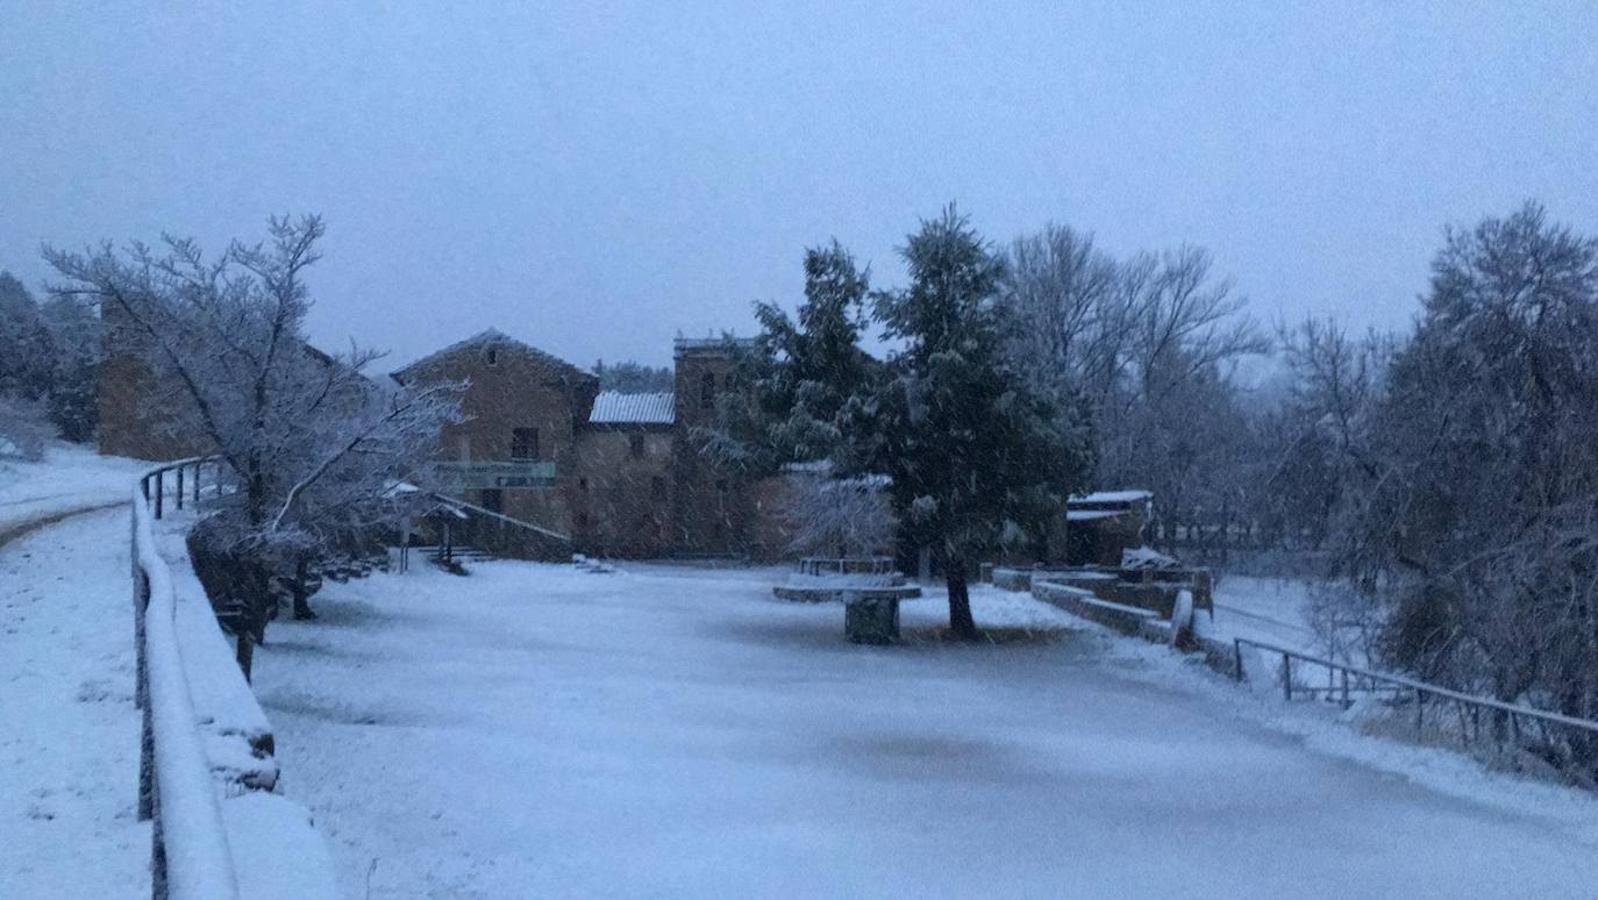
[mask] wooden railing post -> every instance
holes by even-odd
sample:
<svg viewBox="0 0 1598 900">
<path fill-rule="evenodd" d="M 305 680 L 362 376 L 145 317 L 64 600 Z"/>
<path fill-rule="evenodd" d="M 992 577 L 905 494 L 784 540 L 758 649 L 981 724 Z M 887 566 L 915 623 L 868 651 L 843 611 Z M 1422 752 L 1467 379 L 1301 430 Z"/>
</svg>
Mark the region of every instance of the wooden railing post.
<svg viewBox="0 0 1598 900">
<path fill-rule="evenodd" d="M 156 470 L 155 475 L 154 500 L 154 518 L 160 520 L 163 515 L 163 503 L 164 489 L 163 482 L 164 470 Z"/>
<path fill-rule="evenodd" d="M 193 486 L 193 503 L 197 508 L 200 502 L 201 462 L 196 461 L 194 465 Z"/>
<path fill-rule="evenodd" d="M 142 710 L 140 746 L 139 781 L 137 815 L 138 821 L 148 821 L 154 816 L 157 805 L 156 799 L 157 783 L 155 776 L 153 712 L 152 704 L 147 701 Z"/>
<path fill-rule="evenodd" d="M 177 508 L 180 510 L 184 508 L 184 476 L 185 472 L 184 467 L 180 466 L 175 469 L 176 481 L 176 488 L 175 495 Z"/>
<path fill-rule="evenodd" d="M 1284 652 L 1282 655 L 1282 673 L 1284 696 L 1284 700 L 1291 701 L 1292 697 L 1292 683 L 1291 658 L 1289 654 Z"/>
</svg>

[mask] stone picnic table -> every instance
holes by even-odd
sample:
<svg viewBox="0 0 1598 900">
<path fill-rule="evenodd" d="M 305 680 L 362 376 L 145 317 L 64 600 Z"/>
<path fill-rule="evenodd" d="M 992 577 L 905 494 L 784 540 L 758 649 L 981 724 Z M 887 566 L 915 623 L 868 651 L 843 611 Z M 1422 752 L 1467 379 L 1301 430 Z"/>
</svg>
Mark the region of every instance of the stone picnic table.
<svg viewBox="0 0 1598 900">
<path fill-rule="evenodd" d="M 852 643 L 885 644 L 897 641 L 900 637 L 899 618 L 899 605 L 902 601 L 921 598 L 922 592 L 920 586 L 901 584 L 850 584 L 842 579 L 818 579 L 816 584 L 789 583 L 773 587 L 773 593 L 780 599 L 802 602 L 835 602 L 843 604 L 845 637 Z"/>
</svg>

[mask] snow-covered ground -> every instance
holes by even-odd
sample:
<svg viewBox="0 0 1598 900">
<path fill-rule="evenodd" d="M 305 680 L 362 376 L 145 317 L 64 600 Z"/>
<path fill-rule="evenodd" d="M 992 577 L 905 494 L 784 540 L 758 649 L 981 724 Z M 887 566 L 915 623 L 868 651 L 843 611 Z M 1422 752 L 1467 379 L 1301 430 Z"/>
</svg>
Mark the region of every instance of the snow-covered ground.
<svg viewBox="0 0 1598 900">
<path fill-rule="evenodd" d="M 1109 636 L 1027 596 L 979 588 L 974 599 L 979 622 L 1060 629 L 1055 640 L 964 646 L 924 638 L 945 613 L 939 597 L 904 605 L 909 642 L 888 648 L 847 645 L 838 606 L 784 604 L 770 598 L 778 572 L 627 566 L 621 575 L 586 574 L 569 567 L 495 562 L 462 579 L 427 568 L 326 587 L 317 623 L 277 622 L 257 658 L 257 692 L 274 722 L 288 791 L 309 804 L 332 842 L 347 893 L 379 897 L 664 896 L 1065 896 L 1144 897 L 1591 896 L 1598 873 L 1598 805 L 1586 796 L 1497 777 L 1355 735 L 1320 709 L 1281 709 L 1159 648 Z"/>
<path fill-rule="evenodd" d="M 134 653 L 127 556 L 128 513 L 122 509 L 83 514 L 23 536 L 0 548 L 0 898 L 107 898 L 148 896 L 149 826 L 136 821 L 139 716 L 132 703 Z"/>
<path fill-rule="evenodd" d="M 1281 578 L 1227 575 L 1219 580 L 1214 591 L 1214 618 L 1201 623 L 1202 630 L 1209 635 L 1225 639 L 1244 637 L 1314 653 L 1325 649 L 1313 630 L 1309 614 L 1313 581 L 1300 578 Z"/>
<path fill-rule="evenodd" d="M 47 449 L 45 460 L 38 462 L 24 462 L 13 459 L 0 459 L 0 544 L 5 536 L 30 522 L 88 508 L 126 502 L 137 477 L 154 465 L 148 462 L 118 457 L 98 456 L 91 447 L 54 441 Z"/>
</svg>

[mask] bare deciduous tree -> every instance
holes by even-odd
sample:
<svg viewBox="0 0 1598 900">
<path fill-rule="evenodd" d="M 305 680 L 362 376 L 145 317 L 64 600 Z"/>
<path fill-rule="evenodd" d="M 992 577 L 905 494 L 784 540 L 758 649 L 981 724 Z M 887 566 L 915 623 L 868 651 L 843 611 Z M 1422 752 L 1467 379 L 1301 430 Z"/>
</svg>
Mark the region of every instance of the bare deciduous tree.
<svg viewBox="0 0 1598 900">
<path fill-rule="evenodd" d="M 123 320 L 167 396 L 160 401 L 178 411 L 182 429 L 224 460 L 237 487 L 196 531 L 196 543 L 232 565 L 231 628 L 238 637 L 240 662 L 248 674 L 252 644 L 261 639 L 276 605 L 267 589 L 273 569 L 321 549 L 336 532 L 382 520 L 394 493 L 386 489 L 429 455 L 443 423 L 456 417 L 456 385 L 440 385 L 417 391 L 374 383 L 361 372 L 380 355 L 355 347 L 336 357 L 313 349 L 304 338 L 304 320 L 312 304 L 305 272 L 320 258 L 316 246 L 325 229 L 319 217 L 271 219 L 268 242 L 249 245 L 235 241 L 221 255 L 208 259 L 193 240 L 164 237 L 164 253 L 136 242 L 119 254 L 109 243 L 81 255 L 47 248 L 44 255 L 64 280 L 52 292 L 102 303 Z"/>
</svg>

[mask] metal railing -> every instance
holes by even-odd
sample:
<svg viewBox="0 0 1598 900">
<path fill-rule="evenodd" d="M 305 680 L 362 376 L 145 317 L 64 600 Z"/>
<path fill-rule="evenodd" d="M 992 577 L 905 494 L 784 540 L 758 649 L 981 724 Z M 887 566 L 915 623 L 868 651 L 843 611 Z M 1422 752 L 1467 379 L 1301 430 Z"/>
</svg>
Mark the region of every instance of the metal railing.
<svg viewBox="0 0 1598 900">
<path fill-rule="evenodd" d="M 146 472 L 132 493 L 131 556 L 137 659 L 135 701 L 142 711 L 140 776 L 138 817 L 152 821 L 152 896 L 156 898 L 219 900 L 238 897 L 237 879 L 204 742 L 199 732 L 176 623 L 176 596 L 170 570 L 157 551 L 152 522 L 163 515 L 169 473 L 174 473 L 176 503 L 184 505 L 184 471 L 194 471 L 193 492 L 199 498 L 199 469 L 213 460 L 193 457 Z"/>
<path fill-rule="evenodd" d="M 1474 695 L 1398 675 L 1386 674 L 1273 644 L 1242 637 L 1233 639 L 1235 679 L 1245 680 L 1243 646 L 1248 646 L 1281 656 L 1280 675 L 1284 699 L 1291 701 L 1296 696 L 1335 701 L 1349 707 L 1354 694 L 1381 695 L 1396 704 L 1408 701 L 1413 704 L 1415 735 L 1425 735 L 1427 705 L 1431 705 L 1435 727 L 1448 732 L 1455 726 L 1446 719 L 1450 709 L 1456 713 L 1461 744 L 1480 742 L 1485 735 L 1496 745 L 1522 746 L 1525 740 L 1541 742 L 1544 746 L 1571 749 L 1584 744 L 1589 754 L 1598 744 L 1598 722 Z M 1294 682 L 1294 662 L 1300 663 L 1300 669 L 1317 666 L 1327 672 L 1327 685 L 1321 686 Z"/>
</svg>

